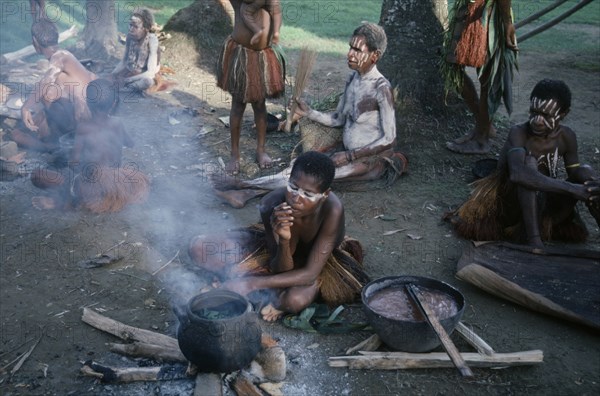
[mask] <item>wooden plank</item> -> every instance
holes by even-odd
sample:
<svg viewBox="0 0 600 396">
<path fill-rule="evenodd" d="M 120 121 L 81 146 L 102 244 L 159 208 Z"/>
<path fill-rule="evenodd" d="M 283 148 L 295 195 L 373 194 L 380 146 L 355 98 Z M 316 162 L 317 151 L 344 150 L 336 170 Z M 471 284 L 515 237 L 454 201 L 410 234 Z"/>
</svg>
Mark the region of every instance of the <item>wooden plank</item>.
<svg viewBox="0 0 600 396">
<path fill-rule="evenodd" d="M 407 284 L 406 287 L 412 297 L 424 314 L 425 317 L 437 335 L 450 358 L 463 377 L 472 377 L 473 373 L 470 369 L 460 353 L 439 321 L 435 312 L 431 308 L 422 294 L 419 287 L 411 284 Z"/>
<path fill-rule="evenodd" d="M 328 363 L 330 367 L 346 367 L 352 369 L 376 369 L 387 370 L 410 369 L 433 368 L 453 368 L 454 365 L 447 353 L 442 352 L 424 353 L 386 352 L 359 352 L 362 354 L 357 356 L 337 356 L 328 358 Z M 479 353 L 461 353 L 462 358 L 472 367 L 485 367 L 489 368 L 539 364 L 543 362 L 543 352 L 540 350 L 533 350 L 508 353 L 496 353 L 491 356 L 483 355 Z"/>
<path fill-rule="evenodd" d="M 543 254 L 532 253 L 521 247 L 500 243 L 491 243 L 478 246 L 466 246 L 457 265 L 457 277 L 474 285 L 492 294 L 537 311 L 593 327 L 600 331 L 600 294 L 597 289 L 600 282 L 600 252 L 588 250 L 586 254 L 580 255 L 581 251 L 554 249 L 544 249 Z"/>
</svg>

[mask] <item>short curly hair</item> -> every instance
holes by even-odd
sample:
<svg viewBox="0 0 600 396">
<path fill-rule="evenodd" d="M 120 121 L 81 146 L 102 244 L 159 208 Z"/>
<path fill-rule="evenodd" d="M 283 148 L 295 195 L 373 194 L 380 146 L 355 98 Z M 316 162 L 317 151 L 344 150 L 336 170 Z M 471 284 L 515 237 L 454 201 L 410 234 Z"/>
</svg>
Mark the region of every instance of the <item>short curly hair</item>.
<svg viewBox="0 0 600 396">
<path fill-rule="evenodd" d="M 308 151 L 297 157 L 292 167 L 290 177 L 297 176 L 300 171 L 307 175 L 315 178 L 319 184 L 319 190 L 321 193 L 326 191 L 330 187 L 335 175 L 335 165 L 330 157 L 322 153 L 314 151 Z"/>
<path fill-rule="evenodd" d="M 531 93 L 530 100 L 535 97 L 543 100 L 556 99 L 560 106 L 562 111 L 569 111 L 571 106 L 571 91 L 565 82 L 561 80 L 543 79 L 536 84 Z"/>
<path fill-rule="evenodd" d="M 384 29 L 380 26 L 376 24 L 372 23 L 365 22 L 353 31 L 353 36 L 361 35 L 365 37 L 367 46 L 370 51 L 380 51 L 380 57 L 385 53 L 387 46 L 387 37 Z"/>
<path fill-rule="evenodd" d="M 41 47 L 45 48 L 53 46 L 58 44 L 58 39 L 59 35 L 57 25 L 50 20 L 42 18 L 32 24 L 31 28 L 31 32 L 32 36 L 37 42 Z"/>
<path fill-rule="evenodd" d="M 149 9 L 145 8 L 139 8 L 134 11 L 132 15 L 141 19 L 144 28 L 148 29 L 146 30 L 151 30 L 154 24 L 154 17 L 152 13 Z"/>
</svg>

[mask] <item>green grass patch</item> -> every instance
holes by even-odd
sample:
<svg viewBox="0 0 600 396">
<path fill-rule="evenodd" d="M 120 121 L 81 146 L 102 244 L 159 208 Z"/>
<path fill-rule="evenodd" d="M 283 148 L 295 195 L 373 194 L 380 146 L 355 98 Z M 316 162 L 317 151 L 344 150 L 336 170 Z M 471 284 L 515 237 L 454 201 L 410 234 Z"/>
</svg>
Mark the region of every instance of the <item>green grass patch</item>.
<svg viewBox="0 0 600 396">
<path fill-rule="evenodd" d="M 282 43 L 286 49 L 295 50 L 307 45 L 320 52 L 336 55 L 346 55 L 348 48 L 348 41 L 353 31 L 363 21 L 378 23 L 381 12 L 382 0 L 301 0 L 281 0 L 283 15 L 283 24 L 281 34 Z"/>
</svg>

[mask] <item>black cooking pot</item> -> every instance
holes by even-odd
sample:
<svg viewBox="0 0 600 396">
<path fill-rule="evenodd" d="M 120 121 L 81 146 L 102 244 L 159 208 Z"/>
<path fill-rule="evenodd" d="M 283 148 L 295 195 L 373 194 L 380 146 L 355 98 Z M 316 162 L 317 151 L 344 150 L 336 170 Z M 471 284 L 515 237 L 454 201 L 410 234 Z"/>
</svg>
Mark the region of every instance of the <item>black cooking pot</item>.
<svg viewBox="0 0 600 396">
<path fill-rule="evenodd" d="M 180 321 L 177 335 L 179 346 L 184 356 L 193 363 L 203 372 L 229 372 L 241 369 L 249 364 L 261 349 L 261 336 L 262 332 L 257 314 L 252 310 L 252 305 L 243 296 L 228 290 L 216 289 L 191 298 L 185 307 L 174 307 L 174 311 Z"/>
<path fill-rule="evenodd" d="M 440 322 L 448 334 L 452 332 L 460 320 L 464 311 L 465 303 L 464 297 L 458 290 L 446 283 L 435 279 L 415 276 L 391 276 L 374 280 L 364 287 L 361 294 L 364 308 L 368 321 L 383 342 L 394 350 L 417 353 L 429 351 L 439 346 L 441 342 L 436 334 L 424 317 L 417 319 L 395 319 L 384 316 L 373 310 L 369 303 L 371 299 L 376 293 L 388 288 L 404 288 L 407 284 L 411 284 L 435 291 L 439 291 L 444 293 L 454 300 L 459 310 L 454 315 L 441 319 Z"/>
</svg>

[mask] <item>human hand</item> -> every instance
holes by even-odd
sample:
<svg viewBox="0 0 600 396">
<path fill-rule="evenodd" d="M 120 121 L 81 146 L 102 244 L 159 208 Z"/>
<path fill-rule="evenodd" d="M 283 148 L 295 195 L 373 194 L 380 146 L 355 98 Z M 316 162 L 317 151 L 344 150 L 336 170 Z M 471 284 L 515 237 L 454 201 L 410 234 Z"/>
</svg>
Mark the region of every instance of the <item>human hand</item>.
<svg viewBox="0 0 600 396">
<path fill-rule="evenodd" d="M 29 130 L 34 131 L 38 131 L 38 126 L 35 125 L 32 114 L 29 108 L 28 108 L 24 106 L 21 109 L 21 113 L 22 119 L 25 125 Z"/>
<path fill-rule="evenodd" d="M 291 237 L 291 227 L 292 227 L 294 218 L 291 214 L 292 212 L 291 207 L 286 203 L 288 202 L 284 202 L 274 208 L 271 217 L 271 226 L 277 238 L 290 241 Z"/>
<path fill-rule="evenodd" d="M 515 28 L 512 22 L 507 22 L 509 23 L 505 23 L 505 33 L 506 47 L 514 51 L 519 51 L 517 44 L 516 33 L 516 32 Z"/>
<path fill-rule="evenodd" d="M 348 164 L 349 162 L 345 151 L 340 151 L 342 152 L 337 152 L 333 153 L 330 157 L 334 163 L 335 166 L 338 167 Z"/>
<path fill-rule="evenodd" d="M 272 44 L 277 45 L 279 43 L 279 39 L 280 33 L 278 32 L 274 32 L 272 36 Z"/>
</svg>

